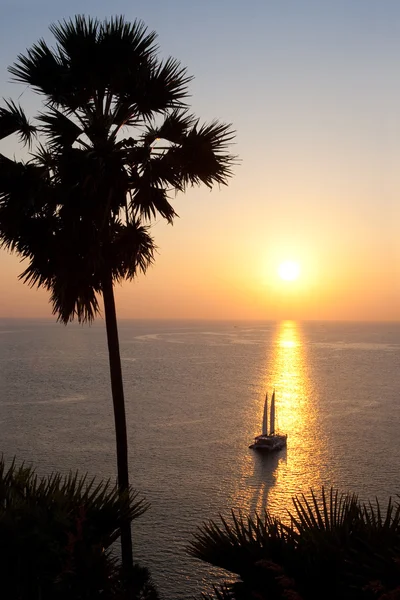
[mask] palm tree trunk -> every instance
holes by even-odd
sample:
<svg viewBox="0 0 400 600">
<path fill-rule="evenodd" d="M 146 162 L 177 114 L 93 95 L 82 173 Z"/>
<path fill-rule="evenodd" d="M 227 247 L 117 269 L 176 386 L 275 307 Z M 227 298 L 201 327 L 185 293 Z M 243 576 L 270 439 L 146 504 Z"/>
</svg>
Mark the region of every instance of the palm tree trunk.
<svg viewBox="0 0 400 600">
<path fill-rule="evenodd" d="M 121 364 L 115 304 L 112 277 L 110 272 L 103 277 L 103 295 L 107 336 L 111 382 L 116 437 L 117 459 L 118 484 L 121 495 L 127 493 L 129 488 L 128 447 L 124 395 Z M 129 520 L 121 525 L 121 543 L 122 565 L 126 577 L 131 574 L 133 566 L 131 526 Z"/>
</svg>

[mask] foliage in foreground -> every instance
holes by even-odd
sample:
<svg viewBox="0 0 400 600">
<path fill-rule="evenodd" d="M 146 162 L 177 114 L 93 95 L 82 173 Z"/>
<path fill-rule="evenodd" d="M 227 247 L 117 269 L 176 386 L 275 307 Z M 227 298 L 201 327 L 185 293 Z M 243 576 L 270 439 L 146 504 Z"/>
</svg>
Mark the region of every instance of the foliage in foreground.
<svg viewBox="0 0 400 600">
<path fill-rule="evenodd" d="M 0 573 L 2 597 L 18 600 L 45 600 L 112 599 L 123 598 L 126 587 L 122 580 L 119 560 L 111 553 L 111 547 L 120 535 L 120 526 L 123 521 L 136 519 L 147 510 L 148 504 L 132 490 L 121 500 L 117 486 L 107 481 L 90 480 L 77 474 L 62 475 L 58 473 L 40 479 L 31 467 L 17 466 L 14 461 L 7 469 L 4 459 L 0 459 Z M 133 574 L 134 598 L 157 600 L 157 594 L 146 569 L 135 565 Z"/>
<path fill-rule="evenodd" d="M 232 520 L 228 521 L 221 517 L 221 523 L 211 521 L 203 525 L 195 536 L 189 549 L 191 555 L 234 574 L 239 578 L 237 582 L 214 588 L 214 594 L 206 597 L 210 600 L 263 600 L 276 599 L 299 600 L 400 600 L 400 505 L 390 500 L 384 511 L 378 502 L 363 504 L 355 495 L 341 494 L 334 490 L 328 493 L 323 489 L 319 497 L 312 490 L 310 496 L 293 497 L 293 508 L 286 521 L 272 516 L 266 511 L 263 516 L 245 517 L 232 514 Z"/>
</svg>

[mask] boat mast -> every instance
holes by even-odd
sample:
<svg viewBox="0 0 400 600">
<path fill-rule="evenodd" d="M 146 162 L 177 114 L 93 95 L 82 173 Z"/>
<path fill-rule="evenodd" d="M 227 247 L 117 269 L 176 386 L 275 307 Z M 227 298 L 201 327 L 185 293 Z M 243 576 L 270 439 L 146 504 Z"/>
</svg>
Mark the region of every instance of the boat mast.
<svg viewBox="0 0 400 600">
<path fill-rule="evenodd" d="M 270 435 L 273 435 L 275 432 L 275 389 L 274 391 L 271 400 L 270 419 Z"/>
<path fill-rule="evenodd" d="M 266 395 L 264 407 L 263 421 L 262 426 L 262 435 L 268 435 L 268 392 Z"/>
</svg>

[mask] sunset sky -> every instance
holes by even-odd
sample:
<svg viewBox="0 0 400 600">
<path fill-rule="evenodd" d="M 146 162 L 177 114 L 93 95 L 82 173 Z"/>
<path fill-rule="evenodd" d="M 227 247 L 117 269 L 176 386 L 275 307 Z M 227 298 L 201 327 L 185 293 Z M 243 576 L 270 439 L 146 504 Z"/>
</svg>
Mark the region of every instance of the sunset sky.
<svg viewBox="0 0 400 600">
<path fill-rule="evenodd" d="M 161 55 L 177 57 L 196 78 L 191 85 L 193 111 L 203 120 L 218 119 L 233 123 L 238 134 L 234 151 L 241 159 L 228 189 L 196 189 L 177 197 L 175 207 L 180 216 L 172 227 L 158 221 L 153 231 L 160 252 L 148 275 L 117 289 L 118 314 L 125 318 L 400 320 L 400 0 L 202 0 L 107 1 L 101 0 L 2 0 L 0 28 L 0 96 L 17 98 L 32 115 L 39 102 L 22 86 L 10 84 L 7 66 L 41 36 L 51 40 L 48 24 L 80 12 L 101 18 L 114 14 L 143 19 L 149 28 L 158 32 Z M 22 269 L 17 258 L 0 252 L 0 317 L 48 317 L 51 313 L 47 293 L 30 290 L 16 279 Z M 287 259 L 299 263 L 301 274 L 295 281 L 283 281 L 278 274 L 278 266 Z M 1 153 L 21 156 L 17 143 L 10 138 L 0 143 Z"/>
</svg>

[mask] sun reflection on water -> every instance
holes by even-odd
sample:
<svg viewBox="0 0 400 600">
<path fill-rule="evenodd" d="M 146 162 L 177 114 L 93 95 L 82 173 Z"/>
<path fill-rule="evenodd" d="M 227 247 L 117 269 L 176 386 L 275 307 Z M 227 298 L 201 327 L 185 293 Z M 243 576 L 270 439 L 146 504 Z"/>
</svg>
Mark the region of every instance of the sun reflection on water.
<svg viewBox="0 0 400 600">
<path fill-rule="evenodd" d="M 280 324 L 275 342 L 272 363 L 265 376 L 265 387 L 271 387 L 270 378 L 276 391 L 277 407 L 277 419 L 278 427 L 284 432 L 288 433 L 289 441 L 297 440 L 300 434 L 310 428 L 315 417 L 315 413 L 309 399 L 309 386 L 305 351 L 298 325 L 292 321 L 285 321 Z"/>
<path fill-rule="evenodd" d="M 259 383 L 260 395 L 257 410 L 257 423 L 261 424 L 265 394 L 267 390 L 270 398 L 274 388 L 276 392 L 276 430 L 288 435 L 287 449 L 272 455 L 262 455 L 250 450 L 243 465 L 246 488 L 241 490 L 241 509 L 248 512 L 259 511 L 267 508 L 275 514 L 284 514 L 286 509 L 291 507 L 291 497 L 295 494 L 308 491 L 310 487 L 319 488 L 322 484 L 320 472 L 323 464 L 326 469 L 326 446 L 318 426 L 318 398 L 309 378 L 306 347 L 303 342 L 301 328 L 295 321 L 285 321 L 278 324 L 272 348 L 267 348 L 267 358 L 261 374 Z M 249 410 L 254 410 L 254 406 L 249 406 Z"/>
</svg>

